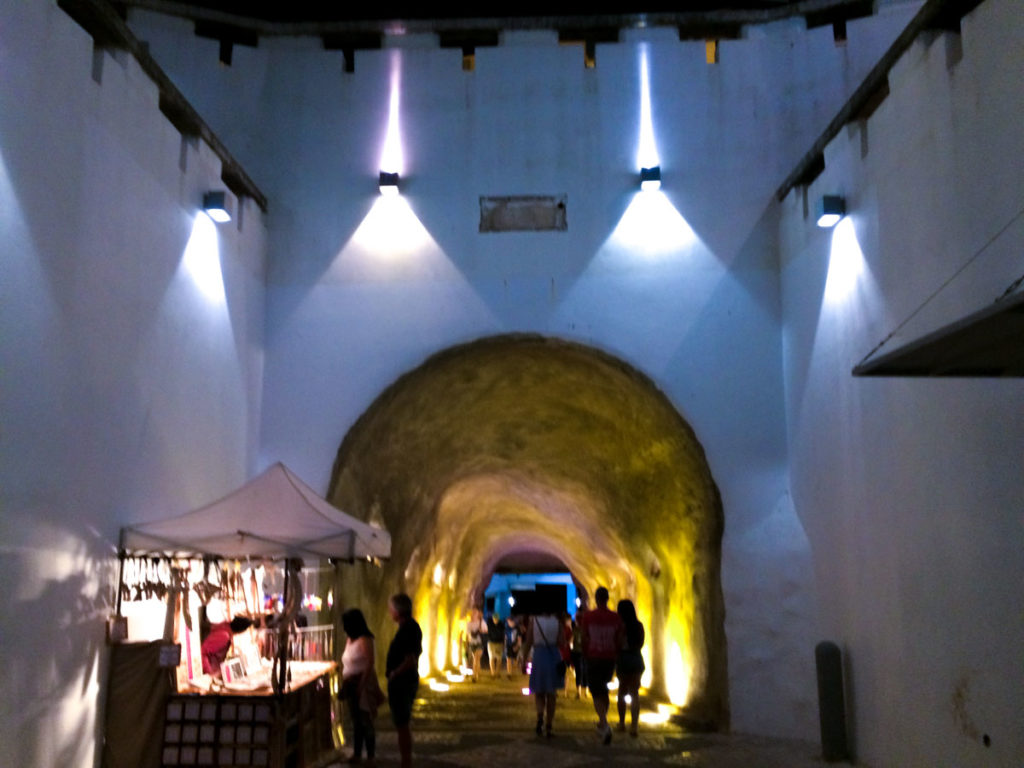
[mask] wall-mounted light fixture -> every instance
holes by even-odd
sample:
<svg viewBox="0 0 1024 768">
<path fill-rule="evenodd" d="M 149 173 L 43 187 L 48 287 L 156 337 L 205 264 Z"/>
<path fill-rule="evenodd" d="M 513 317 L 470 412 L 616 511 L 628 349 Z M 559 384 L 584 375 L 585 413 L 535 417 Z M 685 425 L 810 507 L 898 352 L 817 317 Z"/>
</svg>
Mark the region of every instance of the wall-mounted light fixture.
<svg viewBox="0 0 1024 768">
<path fill-rule="evenodd" d="M 828 228 L 834 227 L 845 215 L 845 201 L 843 197 L 838 195 L 824 195 L 818 200 L 816 208 L 817 224 L 819 227 Z"/>
<path fill-rule="evenodd" d="M 399 175 L 397 172 L 391 173 L 380 170 L 379 177 L 379 190 L 382 195 L 397 195 L 399 191 Z"/>
<path fill-rule="evenodd" d="M 218 223 L 230 222 L 232 218 L 226 191 L 209 191 L 204 194 L 203 201 L 203 209 L 212 220 Z"/>
<path fill-rule="evenodd" d="M 641 168 L 640 175 L 640 186 L 642 191 L 652 191 L 660 189 L 661 184 L 660 165 L 648 168 Z"/>
</svg>

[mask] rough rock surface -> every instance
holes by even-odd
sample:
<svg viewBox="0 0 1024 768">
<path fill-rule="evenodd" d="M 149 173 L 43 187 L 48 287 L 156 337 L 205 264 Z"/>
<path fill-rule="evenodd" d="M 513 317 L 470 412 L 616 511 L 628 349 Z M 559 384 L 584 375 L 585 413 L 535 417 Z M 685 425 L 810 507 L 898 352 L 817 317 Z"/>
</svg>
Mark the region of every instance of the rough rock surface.
<svg viewBox="0 0 1024 768">
<path fill-rule="evenodd" d="M 728 727 L 726 655 L 720 561 L 724 514 L 699 440 L 665 396 L 644 376 L 608 354 L 570 342 L 535 336 L 516 335 L 487 338 L 440 352 L 390 386 L 350 429 L 336 457 L 328 498 L 345 511 L 386 526 L 393 538 L 392 558 L 380 567 L 362 565 L 343 571 L 339 594 L 342 604 L 361 606 L 380 636 L 388 637 L 387 595 L 403 590 L 413 597 L 432 669 L 444 668 L 456 657 L 461 622 L 471 605 L 478 604 L 494 570 L 513 560 L 562 563 L 589 595 L 598 584 L 606 584 L 615 600 L 632 598 L 647 628 L 651 691 L 685 704 L 692 717 L 719 727 Z"/>
</svg>

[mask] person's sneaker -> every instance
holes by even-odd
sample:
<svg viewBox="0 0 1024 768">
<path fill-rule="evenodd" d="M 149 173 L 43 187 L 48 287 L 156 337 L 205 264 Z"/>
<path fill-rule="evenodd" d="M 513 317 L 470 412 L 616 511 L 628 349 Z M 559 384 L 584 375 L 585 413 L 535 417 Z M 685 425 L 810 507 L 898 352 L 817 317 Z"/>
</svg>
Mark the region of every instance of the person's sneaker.
<svg viewBox="0 0 1024 768">
<path fill-rule="evenodd" d="M 610 726 L 605 726 L 604 736 L 602 741 L 605 746 L 610 745 L 612 740 L 612 731 Z"/>
<path fill-rule="evenodd" d="M 617 726 L 616 725 L 616 730 L 621 733 L 623 733 L 626 731 L 626 727 L 624 722 L 619 722 Z"/>
<path fill-rule="evenodd" d="M 541 717 L 537 717 L 535 732 L 538 737 L 542 734 L 543 724 L 543 720 Z"/>
<path fill-rule="evenodd" d="M 636 726 L 632 726 L 629 732 L 630 737 L 635 738 L 639 737 L 638 736 L 638 729 Z"/>
</svg>

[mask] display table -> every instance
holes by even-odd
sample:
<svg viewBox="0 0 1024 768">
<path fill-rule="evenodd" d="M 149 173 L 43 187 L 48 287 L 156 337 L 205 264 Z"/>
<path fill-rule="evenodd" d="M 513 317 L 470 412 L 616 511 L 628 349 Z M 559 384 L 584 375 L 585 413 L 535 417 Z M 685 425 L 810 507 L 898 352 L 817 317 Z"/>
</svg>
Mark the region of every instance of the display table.
<svg viewBox="0 0 1024 768">
<path fill-rule="evenodd" d="M 267 690 L 247 691 L 225 690 L 215 694 L 172 694 L 166 702 L 161 765 L 168 768 L 182 766 L 215 766 L 219 768 L 260 766 L 270 768 L 308 768 L 321 764 L 336 754 L 331 729 L 331 712 L 330 677 L 336 666 L 333 662 L 292 662 L 290 666 L 292 679 L 288 691 L 278 696 Z"/>
</svg>

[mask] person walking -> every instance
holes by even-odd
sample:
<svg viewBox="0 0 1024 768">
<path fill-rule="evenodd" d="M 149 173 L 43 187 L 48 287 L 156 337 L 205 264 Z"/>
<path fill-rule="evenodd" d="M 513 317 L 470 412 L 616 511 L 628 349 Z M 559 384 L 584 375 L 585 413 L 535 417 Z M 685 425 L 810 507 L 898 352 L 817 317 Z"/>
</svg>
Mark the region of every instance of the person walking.
<svg viewBox="0 0 1024 768">
<path fill-rule="evenodd" d="M 347 639 L 342 658 L 342 676 L 341 697 L 345 702 L 351 718 L 353 730 L 353 754 L 348 762 L 355 763 L 361 762 L 364 745 L 367 757 L 366 766 L 375 766 L 375 748 L 376 744 L 374 722 L 379 705 L 383 703 L 384 695 L 377 680 L 375 665 L 374 635 L 370 632 L 362 611 L 354 607 L 343 614 L 341 620 Z"/>
<path fill-rule="evenodd" d="M 505 642 L 506 671 L 508 679 L 512 679 L 513 666 L 518 664 L 518 656 L 521 644 L 521 637 L 518 623 L 514 616 L 510 614 L 507 618 L 505 628 L 504 626 Z"/>
<path fill-rule="evenodd" d="M 466 629 L 466 638 L 471 656 L 472 682 L 476 682 L 479 676 L 484 643 L 487 635 L 487 623 L 484 621 L 481 610 L 473 608 Z"/>
<path fill-rule="evenodd" d="M 624 626 L 618 614 L 608 609 L 609 594 L 607 588 L 600 586 L 595 591 L 596 608 L 584 614 L 581 621 L 581 629 L 587 680 L 598 722 L 597 730 L 605 745 L 610 745 L 612 738 L 612 732 L 607 720 L 609 705 L 608 685 L 614 672 L 619 650 L 624 643 Z"/>
<path fill-rule="evenodd" d="M 582 632 L 580 624 L 582 613 L 578 612 L 571 625 L 572 635 L 570 650 L 570 655 L 574 676 L 575 690 L 576 688 L 575 698 L 579 699 L 586 696 L 587 685 L 582 648 Z"/>
<path fill-rule="evenodd" d="M 410 724 L 413 705 L 419 684 L 418 663 L 422 650 L 422 630 L 412 615 L 412 601 L 408 595 L 400 592 L 389 599 L 389 614 L 399 627 L 389 647 L 386 659 L 387 688 L 392 720 L 395 725 L 402 768 L 411 768 L 412 740 Z"/>
<path fill-rule="evenodd" d="M 638 737 L 639 697 L 640 682 L 645 665 L 641 652 L 645 638 L 644 626 L 637 618 L 634 604 L 631 600 L 625 599 L 618 602 L 616 611 L 623 623 L 625 642 L 619 652 L 616 664 L 616 672 L 619 682 L 617 697 L 617 705 L 619 721 L 618 730 L 624 733 L 627 702 L 629 706 L 631 719 L 630 737 Z"/>
<path fill-rule="evenodd" d="M 528 625 L 524 642 L 524 651 L 528 652 L 532 647 L 532 661 L 529 682 L 529 687 L 535 698 L 536 712 L 536 733 L 539 737 L 542 733 L 551 738 L 558 693 L 565 685 L 565 666 L 562 660 L 562 648 L 568 641 L 562 629 L 562 623 L 554 610 L 549 608 L 544 613 L 534 616 Z"/>
<path fill-rule="evenodd" d="M 491 614 L 487 624 L 487 648 L 490 674 L 491 678 L 495 678 L 499 674 L 501 664 L 505 635 L 504 627 L 500 617 L 497 612 Z"/>
</svg>

